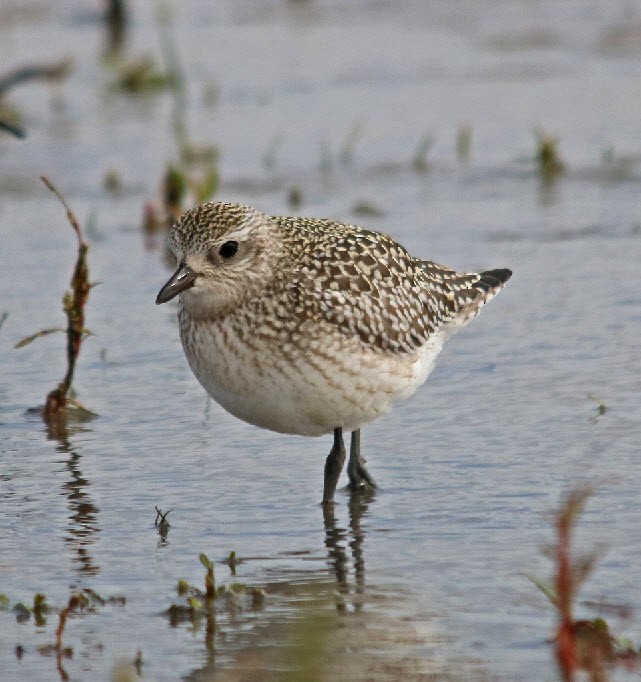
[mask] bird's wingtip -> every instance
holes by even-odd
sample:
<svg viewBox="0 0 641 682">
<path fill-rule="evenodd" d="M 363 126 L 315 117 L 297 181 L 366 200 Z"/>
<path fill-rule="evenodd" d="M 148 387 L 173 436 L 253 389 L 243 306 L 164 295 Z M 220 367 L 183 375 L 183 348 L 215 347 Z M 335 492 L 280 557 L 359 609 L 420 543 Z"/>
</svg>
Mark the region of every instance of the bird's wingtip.
<svg viewBox="0 0 641 682">
<path fill-rule="evenodd" d="M 504 286 L 507 281 L 512 277 L 512 270 L 505 268 L 500 268 L 481 272 L 479 279 L 474 285 L 475 287 L 480 288 L 486 291 L 498 290 Z"/>
</svg>

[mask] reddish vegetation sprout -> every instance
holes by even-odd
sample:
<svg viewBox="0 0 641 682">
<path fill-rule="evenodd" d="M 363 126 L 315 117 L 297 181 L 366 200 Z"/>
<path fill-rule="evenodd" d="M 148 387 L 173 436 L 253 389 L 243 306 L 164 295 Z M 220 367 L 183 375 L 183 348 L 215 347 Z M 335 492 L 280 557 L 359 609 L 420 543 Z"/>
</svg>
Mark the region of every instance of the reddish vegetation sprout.
<svg viewBox="0 0 641 682">
<path fill-rule="evenodd" d="M 48 393 L 43 410 L 43 416 L 47 419 L 62 414 L 69 404 L 84 410 L 78 403 L 70 398 L 69 394 L 72 384 L 76 363 L 79 355 L 82 342 L 89 333 L 84 326 L 85 315 L 84 311 L 91 287 L 87 263 L 88 244 L 84 241 L 80 226 L 74 214 L 60 193 L 46 177 L 42 176 L 41 180 L 59 199 L 66 211 L 67 218 L 77 237 L 78 247 L 77 258 L 71 281 L 71 288 L 65 292 L 63 299 L 63 308 L 67 318 L 67 330 L 57 329 L 45 329 L 23 339 L 17 344 L 16 349 L 22 347 L 39 337 L 58 331 L 66 331 L 67 341 L 67 369 L 64 377 L 57 387 Z"/>
</svg>

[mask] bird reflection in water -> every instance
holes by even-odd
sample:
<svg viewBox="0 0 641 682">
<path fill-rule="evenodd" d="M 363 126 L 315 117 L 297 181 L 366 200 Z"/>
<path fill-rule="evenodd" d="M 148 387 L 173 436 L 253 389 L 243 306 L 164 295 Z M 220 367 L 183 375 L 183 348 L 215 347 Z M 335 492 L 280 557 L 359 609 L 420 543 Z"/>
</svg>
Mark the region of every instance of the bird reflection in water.
<svg viewBox="0 0 641 682">
<path fill-rule="evenodd" d="M 322 505 L 325 537 L 324 541 L 330 570 L 294 573 L 294 580 L 284 580 L 280 578 L 265 586 L 269 605 L 264 617 L 259 620 L 254 615 L 244 619 L 241 613 L 230 613 L 222 606 L 222 632 L 216 621 L 216 609 L 206 610 L 204 618 L 194 622 L 194 628 L 203 628 L 206 660 L 183 679 L 187 682 L 200 682 L 217 679 L 221 673 L 220 660 L 233 655 L 234 665 L 222 672 L 225 680 L 256 682 L 269 678 L 273 669 L 286 669 L 293 679 L 308 679 L 297 667 L 315 665 L 302 659 L 300 637 L 321 637 L 313 646 L 325 646 L 339 624 L 340 614 L 362 612 L 366 598 L 364 544 L 366 533 L 361 523 L 375 495 L 374 489 L 362 489 L 350 493 L 348 505 L 348 529 L 337 526 L 333 505 Z M 247 639 L 248 624 L 255 626 L 253 639 Z M 334 600 L 336 604 L 335 617 L 330 616 Z"/>
<path fill-rule="evenodd" d="M 323 505 L 323 513 L 325 532 L 325 544 L 328 554 L 328 562 L 335 575 L 338 591 L 342 598 L 337 603 L 337 610 L 342 613 L 348 610 L 347 601 L 351 592 L 349 583 L 350 569 L 347 545 L 351 552 L 354 579 L 352 607 L 355 612 L 359 612 L 362 607 L 365 588 L 365 574 L 364 541 L 366 534 L 361 522 L 370 504 L 375 497 L 376 491 L 370 487 L 350 492 L 348 508 L 349 518 L 349 529 L 337 527 L 334 511 L 334 505 Z"/>
</svg>

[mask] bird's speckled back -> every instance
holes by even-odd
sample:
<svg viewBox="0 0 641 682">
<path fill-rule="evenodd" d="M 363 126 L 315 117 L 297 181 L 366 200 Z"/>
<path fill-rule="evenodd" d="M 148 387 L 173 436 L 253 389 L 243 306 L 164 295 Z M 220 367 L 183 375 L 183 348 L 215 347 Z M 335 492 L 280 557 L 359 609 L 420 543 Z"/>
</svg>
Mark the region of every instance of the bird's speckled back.
<svg viewBox="0 0 641 682">
<path fill-rule="evenodd" d="M 186 254 L 206 250 L 213 244 L 229 238 L 250 240 L 260 233 L 264 243 L 260 258 L 271 261 L 264 271 L 269 273 L 261 288 L 243 300 L 246 311 L 229 311 L 229 314 L 255 312 L 262 319 L 278 319 L 281 324 L 289 320 L 292 330 L 307 320 L 327 323 L 346 336 L 358 338 L 373 350 L 394 353 L 413 352 L 423 346 L 433 334 L 449 323 L 464 323 L 478 312 L 478 308 L 502 288 L 507 270 L 488 273 L 459 273 L 449 268 L 414 258 L 399 244 L 387 235 L 326 219 L 268 216 L 248 206 L 226 203 L 208 203 L 188 211 L 170 233 L 169 243 L 176 252 Z"/>
</svg>

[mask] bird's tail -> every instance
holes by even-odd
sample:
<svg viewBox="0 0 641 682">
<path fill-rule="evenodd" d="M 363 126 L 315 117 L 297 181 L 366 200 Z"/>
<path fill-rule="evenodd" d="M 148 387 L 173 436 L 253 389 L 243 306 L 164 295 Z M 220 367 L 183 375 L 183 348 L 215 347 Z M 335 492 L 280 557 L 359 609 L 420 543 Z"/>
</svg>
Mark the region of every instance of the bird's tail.
<svg viewBox="0 0 641 682">
<path fill-rule="evenodd" d="M 479 273 L 478 279 L 471 284 L 469 289 L 460 291 L 459 294 L 464 299 L 454 321 L 458 324 L 465 324 L 479 313 L 480 308 L 484 305 L 500 292 L 512 275 L 512 271 L 508 269 L 495 269 Z M 475 294 L 471 298 L 469 294 Z"/>
</svg>

